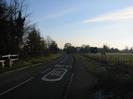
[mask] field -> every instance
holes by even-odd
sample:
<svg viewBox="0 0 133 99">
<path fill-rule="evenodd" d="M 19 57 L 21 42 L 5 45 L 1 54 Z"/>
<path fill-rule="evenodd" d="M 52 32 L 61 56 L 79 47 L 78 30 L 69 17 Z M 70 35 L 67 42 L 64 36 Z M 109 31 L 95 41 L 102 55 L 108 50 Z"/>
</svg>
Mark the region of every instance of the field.
<svg viewBox="0 0 133 99">
<path fill-rule="evenodd" d="M 98 88 L 97 90 L 103 91 L 101 92 L 105 95 L 106 92 L 111 93 L 111 98 L 113 95 L 113 99 L 119 99 L 119 97 L 117 96 L 126 97 L 126 98 L 123 99 L 127 99 L 127 96 L 130 97 L 132 97 L 133 93 L 132 88 L 133 90 L 133 58 L 133 54 L 129 53 L 108 53 L 105 55 L 103 55 L 99 53 L 97 54 L 83 54 L 81 58 L 83 59 L 86 65 L 87 63 L 86 69 L 87 69 L 89 73 L 91 73 L 97 77 L 99 79 Z"/>
<path fill-rule="evenodd" d="M 100 71 L 109 72 L 107 73 L 111 75 L 112 76 L 113 74 L 113 79 L 115 78 L 120 79 L 118 80 L 124 79 L 124 81 L 130 79 L 132 79 L 133 77 L 133 54 L 129 53 L 109 53 L 105 55 L 103 55 L 99 53 L 97 54 L 86 54 L 82 55 L 87 59 L 86 61 L 90 60 L 94 62 L 95 63 L 99 63 L 96 68 L 95 65 L 90 68 L 96 69 Z"/>
<path fill-rule="evenodd" d="M 108 53 L 105 55 L 103 55 L 100 53 L 96 54 L 86 54 L 87 56 L 94 59 L 102 62 L 107 63 L 111 65 L 122 65 L 120 64 L 124 65 L 133 66 L 133 53 Z"/>
</svg>

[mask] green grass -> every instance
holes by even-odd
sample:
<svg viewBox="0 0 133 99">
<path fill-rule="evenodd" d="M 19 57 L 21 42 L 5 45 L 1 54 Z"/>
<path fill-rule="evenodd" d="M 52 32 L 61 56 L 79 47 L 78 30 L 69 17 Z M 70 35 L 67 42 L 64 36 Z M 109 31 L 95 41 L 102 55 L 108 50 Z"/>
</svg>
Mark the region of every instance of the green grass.
<svg viewBox="0 0 133 99">
<path fill-rule="evenodd" d="M 1 65 L 0 67 L 0 73 L 1 73 L 13 70 L 24 67 L 30 67 L 34 65 L 32 64 L 45 63 L 46 63 L 54 59 L 55 59 L 61 55 L 59 54 L 52 54 L 44 57 L 40 56 L 42 57 L 34 57 L 22 60 L 20 60 L 13 64 L 15 65 L 11 66 L 13 67 L 5 66 L 3 69 Z"/>
</svg>

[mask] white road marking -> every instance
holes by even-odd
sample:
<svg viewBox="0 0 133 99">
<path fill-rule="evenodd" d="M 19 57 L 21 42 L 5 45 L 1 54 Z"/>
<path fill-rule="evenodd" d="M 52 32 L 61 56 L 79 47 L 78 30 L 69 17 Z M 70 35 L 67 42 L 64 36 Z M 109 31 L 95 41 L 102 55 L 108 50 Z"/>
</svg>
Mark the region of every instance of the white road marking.
<svg viewBox="0 0 133 99">
<path fill-rule="evenodd" d="M 72 66 L 70 65 L 65 65 L 57 64 L 53 67 L 64 68 L 72 68 Z"/>
<path fill-rule="evenodd" d="M 70 65 L 66 65 L 66 68 L 72 68 L 72 66 Z"/>
<path fill-rule="evenodd" d="M 72 82 L 74 74 L 72 73 L 71 77 L 66 90 L 64 97 L 64 99 L 67 99 L 68 93 L 70 89 Z"/>
<path fill-rule="evenodd" d="M 42 64 L 43 63 L 36 63 L 38 64 L 33 64 L 32 67 L 38 66 Z"/>
<path fill-rule="evenodd" d="M 41 79 L 45 81 L 57 81 L 61 80 L 66 73 L 67 71 L 67 69 L 63 68 L 58 68 L 54 69 L 50 72 L 43 76 Z M 59 77 L 54 79 L 50 79 L 46 77 L 49 75 L 53 76 L 61 76 Z M 57 71 L 58 73 L 59 74 L 60 71 L 61 72 L 60 70 L 64 71 L 63 72 L 64 73 L 60 73 L 62 75 L 58 75 L 57 75 Z"/>
<path fill-rule="evenodd" d="M 51 70 L 53 68 L 49 68 L 47 69 L 40 73 L 42 73 L 43 74 Z"/>
<path fill-rule="evenodd" d="M 29 67 L 24 67 L 22 68 L 21 68 L 15 71 L 21 71 L 27 69 Z"/>
<path fill-rule="evenodd" d="M 65 65 L 56 64 L 54 67 L 65 67 Z"/>
<path fill-rule="evenodd" d="M 1 93 L 0 92 L 0 96 L 5 94 L 17 88 L 18 87 L 19 87 L 24 84 L 32 80 L 33 79 L 35 78 L 33 77 L 30 78 L 19 84 L 11 88 L 10 88 L 7 90 Z"/>
</svg>

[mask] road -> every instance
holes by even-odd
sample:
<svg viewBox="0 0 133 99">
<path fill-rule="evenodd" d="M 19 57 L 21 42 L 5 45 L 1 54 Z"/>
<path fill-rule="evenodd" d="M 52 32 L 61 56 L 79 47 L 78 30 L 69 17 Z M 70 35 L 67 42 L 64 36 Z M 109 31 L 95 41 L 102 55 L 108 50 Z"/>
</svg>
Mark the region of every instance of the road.
<svg viewBox="0 0 133 99">
<path fill-rule="evenodd" d="M 90 90 L 93 86 L 96 81 L 95 77 L 94 77 L 87 72 L 82 63 L 80 60 L 76 60 L 73 55 L 71 55 L 65 54 L 49 63 L 45 64 L 42 64 L 35 66 L 29 68 L 21 69 L 17 71 L 6 73 L 0 75 L 0 99 L 88 99 Z"/>
</svg>

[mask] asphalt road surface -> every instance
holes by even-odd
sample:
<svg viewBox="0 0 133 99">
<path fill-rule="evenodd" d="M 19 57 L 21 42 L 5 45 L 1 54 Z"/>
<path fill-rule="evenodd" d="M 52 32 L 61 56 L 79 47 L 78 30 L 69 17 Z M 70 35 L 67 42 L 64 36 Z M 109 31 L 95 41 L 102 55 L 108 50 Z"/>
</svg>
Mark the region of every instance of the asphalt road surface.
<svg viewBox="0 0 133 99">
<path fill-rule="evenodd" d="M 0 75 L 0 99 L 88 99 L 90 90 L 93 86 L 96 81 L 96 79 L 89 74 L 84 67 L 84 64 L 80 61 L 82 60 L 76 60 L 76 58 L 72 55 L 65 54 L 63 55 L 57 59 L 56 59 L 51 62 L 46 64 L 42 64 L 28 68 L 21 69 L 13 72 L 5 73 Z"/>
</svg>

